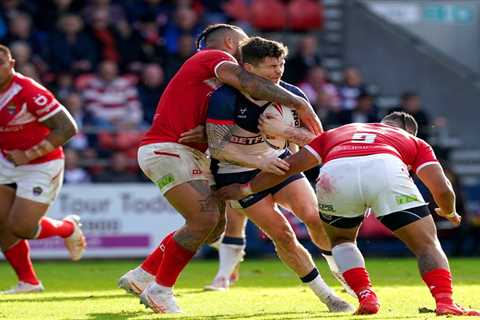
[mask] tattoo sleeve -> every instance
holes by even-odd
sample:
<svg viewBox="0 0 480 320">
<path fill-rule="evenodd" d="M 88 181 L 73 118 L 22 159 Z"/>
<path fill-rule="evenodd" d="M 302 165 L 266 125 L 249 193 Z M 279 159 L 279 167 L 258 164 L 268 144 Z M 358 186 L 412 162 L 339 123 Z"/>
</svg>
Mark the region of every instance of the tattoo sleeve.
<svg viewBox="0 0 480 320">
<path fill-rule="evenodd" d="M 212 157 L 218 160 L 222 160 L 237 165 L 249 168 L 258 168 L 261 159 L 257 156 L 252 156 L 244 153 L 236 147 L 236 145 L 230 142 L 232 135 L 232 125 L 222 125 L 207 123 L 206 128 L 209 149 Z"/>
<path fill-rule="evenodd" d="M 51 130 L 49 135 L 45 138 L 55 147 L 63 145 L 71 138 L 77 133 L 77 128 L 76 124 L 74 120 L 68 112 L 68 111 L 64 109 L 42 122 L 46 126 Z"/>
<path fill-rule="evenodd" d="M 285 129 L 284 134 L 284 138 L 291 142 L 300 146 L 303 146 L 311 142 L 315 137 L 315 135 L 311 132 L 307 130 L 302 128 L 289 127 Z"/>
<path fill-rule="evenodd" d="M 268 80 L 264 79 L 245 70 L 239 65 L 231 63 L 223 63 L 218 70 L 219 79 L 223 82 L 232 86 L 241 91 L 246 93 L 259 100 L 265 100 L 278 103 L 290 107 L 297 109 L 302 107 L 299 102 L 303 98 L 299 97 Z"/>
</svg>

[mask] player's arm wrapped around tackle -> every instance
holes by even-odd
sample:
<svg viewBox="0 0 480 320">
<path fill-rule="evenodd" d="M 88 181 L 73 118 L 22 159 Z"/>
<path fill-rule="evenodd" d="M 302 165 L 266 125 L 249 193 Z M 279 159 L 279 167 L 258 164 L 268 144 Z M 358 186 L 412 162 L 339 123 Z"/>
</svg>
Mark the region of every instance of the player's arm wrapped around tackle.
<svg viewBox="0 0 480 320">
<path fill-rule="evenodd" d="M 225 161 L 240 166 L 248 168 L 257 168 L 267 172 L 273 173 L 281 176 L 288 168 L 288 164 L 283 160 L 277 157 L 264 157 L 256 155 L 251 155 L 247 154 L 237 147 L 237 145 L 231 142 L 233 124 L 218 124 L 207 122 L 206 127 L 207 137 L 209 149 L 212 158 L 222 161 Z"/>
</svg>

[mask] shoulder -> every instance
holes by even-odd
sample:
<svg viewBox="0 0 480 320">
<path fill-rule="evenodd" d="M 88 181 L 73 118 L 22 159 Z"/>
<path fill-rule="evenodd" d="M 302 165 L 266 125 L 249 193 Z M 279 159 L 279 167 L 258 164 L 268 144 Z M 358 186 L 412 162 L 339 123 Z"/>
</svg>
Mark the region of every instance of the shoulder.
<svg viewBox="0 0 480 320">
<path fill-rule="evenodd" d="M 282 81 L 280 81 L 279 85 L 285 89 L 296 95 L 300 96 L 308 101 L 308 99 L 306 95 L 303 91 L 303 90 L 299 88 L 299 87 L 289 83 Z"/>
<path fill-rule="evenodd" d="M 206 50 L 201 50 L 196 53 L 192 56 L 193 59 L 206 60 L 214 59 L 215 60 L 219 59 L 222 60 L 226 60 L 234 62 L 238 61 L 230 54 L 224 51 L 215 49 L 204 49 Z"/>
<path fill-rule="evenodd" d="M 230 103 L 235 102 L 239 92 L 234 88 L 228 85 L 222 85 L 222 86 L 214 91 L 210 99 L 210 102 L 219 103 L 223 102 L 224 103 Z"/>
<path fill-rule="evenodd" d="M 22 87 L 27 93 L 30 92 L 42 92 L 49 93 L 49 90 L 39 83 L 33 79 L 29 77 L 27 77 L 18 73 L 15 73 L 14 81 L 18 84 L 22 86 Z"/>
</svg>

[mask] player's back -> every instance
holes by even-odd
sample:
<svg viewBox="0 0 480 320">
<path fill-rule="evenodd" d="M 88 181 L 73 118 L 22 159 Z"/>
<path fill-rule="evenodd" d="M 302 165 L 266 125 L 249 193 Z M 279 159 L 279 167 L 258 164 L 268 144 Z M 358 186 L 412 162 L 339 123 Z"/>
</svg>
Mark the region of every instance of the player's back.
<svg viewBox="0 0 480 320">
<path fill-rule="evenodd" d="M 141 145 L 162 142 L 177 142 L 180 137 L 180 134 L 193 128 L 201 124 L 205 123 L 207 111 L 208 98 L 211 92 L 220 86 L 221 82 L 216 77 L 215 70 L 222 63 L 226 61 L 237 62 L 234 58 L 226 52 L 219 50 L 203 50 L 196 53 L 185 62 L 168 84 L 159 101 L 154 117 L 152 126 L 141 141 Z M 204 151 L 207 145 L 199 144 L 190 144 L 191 147 Z"/>
<path fill-rule="evenodd" d="M 415 166 L 415 163 L 420 160 L 418 155 L 431 153 L 431 147 L 423 140 L 414 136 L 399 128 L 380 123 L 375 123 L 363 124 L 353 123 L 330 130 L 321 135 L 311 143 L 311 147 L 322 157 L 324 163 L 335 159 L 348 157 L 363 156 L 377 154 L 391 154 L 400 158 L 405 164 Z"/>
</svg>

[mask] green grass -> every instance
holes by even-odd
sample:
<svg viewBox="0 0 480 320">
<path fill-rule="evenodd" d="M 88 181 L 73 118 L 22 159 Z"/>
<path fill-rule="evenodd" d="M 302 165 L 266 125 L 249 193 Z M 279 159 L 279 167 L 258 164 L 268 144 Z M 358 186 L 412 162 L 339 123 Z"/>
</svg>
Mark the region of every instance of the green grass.
<svg viewBox="0 0 480 320">
<path fill-rule="evenodd" d="M 45 293 L 13 296 L 0 296 L 0 319 L 47 319 L 51 320 L 84 319 L 222 319 L 340 319 L 344 320 L 368 318 L 383 319 L 440 319 L 430 312 L 420 313 L 418 308 L 425 307 L 431 309 L 435 306 L 429 293 L 417 274 L 415 261 L 411 259 L 367 259 L 367 265 L 373 282 L 382 304 L 381 312 L 375 316 L 354 316 L 343 314 L 329 314 L 326 309 L 306 287 L 299 285 L 298 279 L 277 260 L 248 260 L 242 264 L 241 281 L 227 293 L 215 292 L 203 292 L 201 288 L 210 281 L 215 272 L 216 266 L 215 261 L 196 261 L 187 268 L 177 285 L 176 293 L 179 304 L 185 313 L 181 315 L 156 315 L 139 304 L 138 298 L 124 294 L 121 290 L 116 288 L 116 281 L 124 272 L 137 265 L 137 261 L 87 261 L 78 263 L 60 262 L 50 262 L 36 263 L 37 271 L 47 289 Z M 480 260 L 476 259 L 451 260 L 455 283 L 455 299 L 466 306 L 480 308 L 480 279 L 479 274 Z M 15 283 L 15 277 L 7 264 L 3 262 L 0 265 L 0 286 L 4 288 Z M 320 271 L 328 283 L 340 290 L 337 284 L 328 273 L 325 263 L 319 261 Z M 339 293 L 345 298 L 356 305 L 355 300 L 343 293 Z"/>
</svg>

